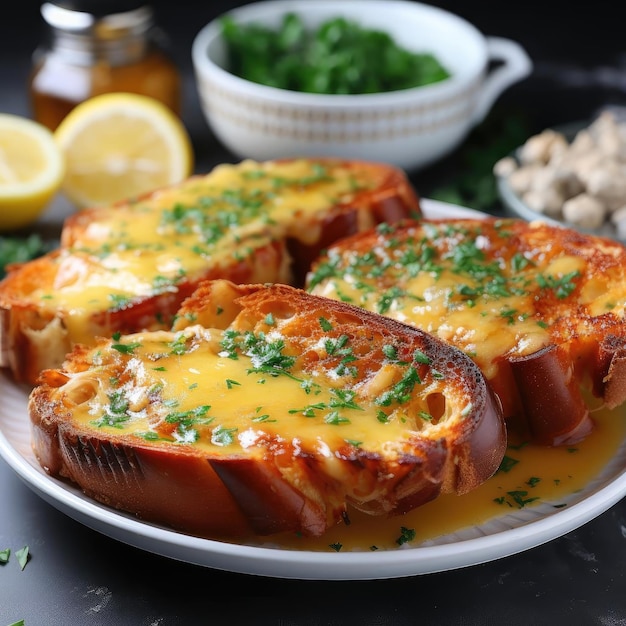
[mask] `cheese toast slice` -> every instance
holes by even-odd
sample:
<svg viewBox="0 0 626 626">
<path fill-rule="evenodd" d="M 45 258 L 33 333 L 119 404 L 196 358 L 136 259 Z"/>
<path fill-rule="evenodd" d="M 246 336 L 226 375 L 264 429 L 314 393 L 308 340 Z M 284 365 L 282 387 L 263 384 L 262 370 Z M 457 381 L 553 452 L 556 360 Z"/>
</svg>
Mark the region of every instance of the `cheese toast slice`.
<svg viewBox="0 0 626 626">
<path fill-rule="evenodd" d="M 200 536 L 220 538 L 258 537 L 288 530 L 318 537 L 335 524 L 348 521 L 351 507 L 373 515 L 399 515 L 445 493 L 464 493 L 478 486 L 497 470 L 506 449 L 506 431 L 499 404 L 476 364 L 458 349 L 418 329 L 368 311 L 284 285 L 240 285 L 220 280 L 203 283 L 181 308 L 173 330 L 146 332 L 99 340 L 94 347 L 76 346 L 60 369 L 44 371 L 28 402 L 35 454 L 49 474 L 75 482 L 92 498 L 145 519 Z"/>
<path fill-rule="evenodd" d="M 538 442 L 550 445 L 571 444 L 585 437 L 593 425 L 589 410 L 601 403 L 613 409 L 626 399 L 626 324 L 623 316 L 626 303 L 626 249 L 617 242 L 538 222 L 530 223 L 521 220 L 491 218 L 422 220 L 382 226 L 337 242 L 314 264 L 306 285 L 312 293 L 348 302 L 419 327 L 456 346 L 475 360 L 500 398 L 508 424 Z"/>
<path fill-rule="evenodd" d="M 34 384 L 41 369 L 58 366 L 75 343 L 92 344 L 95 337 L 144 330 L 168 329 L 178 307 L 203 279 L 225 278 L 240 283 L 281 282 L 301 286 L 312 259 L 335 239 L 366 229 L 377 223 L 420 214 L 419 200 L 402 170 L 384 164 L 334 159 L 294 159 L 259 163 L 254 161 L 219 165 L 206 175 L 193 177 L 183 183 L 113 207 L 86 209 L 68 218 L 62 230 L 60 248 L 40 259 L 12 268 L 0 285 L 0 366 L 8 367 L 17 381 Z"/>
</svg>

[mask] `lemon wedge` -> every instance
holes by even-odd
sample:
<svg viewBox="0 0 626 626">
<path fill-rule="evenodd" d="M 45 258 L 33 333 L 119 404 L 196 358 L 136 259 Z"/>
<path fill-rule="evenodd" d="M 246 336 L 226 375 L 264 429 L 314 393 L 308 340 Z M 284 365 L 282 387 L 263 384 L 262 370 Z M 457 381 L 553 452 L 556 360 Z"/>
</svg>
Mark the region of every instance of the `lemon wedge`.
<svg viewBox="0 0 626 626">
<path fill-rule="evenodd" d="M 37 122 L 21 116 L 9 114 L 0 114 L 0 231 L 8 231 L 22 228 L 34 222 L 43 212 L 61 185 L 64 173 L 64 157 L 55 140 L 51 131 Z"/>
<path fill-rule="evenodd" d="M 66 171 L 62 189 L 67 198 L 79 207 L 108 205 L 127 198 L 133 198 L 157 189 L 181 182 L 191 174 L 194 160 L 192 143 L 185 127 L 179 117 L 159 101 L 145 96 L 128 93 L 110 93 L 94 97 L 78 105 L 68 114 L 55 131 L 55 138 L 65 157 Z"/>
</svg>

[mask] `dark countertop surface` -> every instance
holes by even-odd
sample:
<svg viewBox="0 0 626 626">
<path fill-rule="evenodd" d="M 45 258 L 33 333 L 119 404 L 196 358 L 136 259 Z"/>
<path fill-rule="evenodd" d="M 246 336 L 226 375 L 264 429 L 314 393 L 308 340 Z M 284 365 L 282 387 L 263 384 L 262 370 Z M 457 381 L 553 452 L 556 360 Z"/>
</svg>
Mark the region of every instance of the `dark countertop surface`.
<svg viewBox="0 0 626 626">
<path fill-rule="evenodd" d="M 7 565 L 0 566 L 0 626 L 8 626 L 22 618 L 27 626 L 171 626 L 197 623 L 313 626 L 351 624 L 370 626 L 426 624 L 470 626 L 489 625 L 580 625 L 619 626 L 626 623 L 626 502 L 622 500 L 581 527 L 543 545 L 486 564 L 432 574 L 385 580 L 355 581 L 313 581 L 270 578 L 219 571 L 158 556 L 110 538 L 75 521 L 39 497 L 0 458 L 0 550 L 28 545 L 32 557 L 22 572 L 14 555 Z M 590 118 L 601 106 L 626 102 L 626 54 L 622 23 L 613 2 L 600 2 L 577 10 L 566 4 L 530 2 L 507 5 L 483 1 L 471 2 L 434 2 L 471 20 L 485 34 L 513 38 L 524 46 L 535 63 L 533 76 L 508 90 L 496 104 L 487 121 L 521 114 L 533 133 L 549 125 Z M 200 112 L 191 73 L 189 53 L 192 37 L 207 20 L 239 2 L 155 2 L 161 24 L 169 31 L 186 82 L 183 118 L 194 139 L 198 172 L 207 171 L 218 162 L 234 160 L 213 138 Z M 0 112 L 29 115 L 26 82 L 32 52 L 40 37 L 39 2 L 25 0 L 0 21 Z M 465 173 L 461 150 L 427 170 L 410 175 L 418 191 L 426 197 L 438 185 Z"/>
</svg>

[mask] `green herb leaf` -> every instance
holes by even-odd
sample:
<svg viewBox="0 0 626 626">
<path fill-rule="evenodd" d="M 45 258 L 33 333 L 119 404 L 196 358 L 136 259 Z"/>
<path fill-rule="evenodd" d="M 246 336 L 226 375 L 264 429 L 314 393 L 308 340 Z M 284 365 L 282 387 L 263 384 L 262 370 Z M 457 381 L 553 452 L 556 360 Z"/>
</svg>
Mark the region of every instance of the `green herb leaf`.
<svg viewBox="0 0 626 626">
<path fill-rule="evenodd" d="M 18 560 L 19 565 L 21 570 L 25 570 L 24 569 L 29 559 L 29 546 L 24 546 L 24 547 L 16 551 L 15 555 Z"/>
<path fill-rule="evenodd" d="M 321 327 L 325 332 L 329 332 L 332 328 L 332 324 L 325 318 L 320 316 L 319 321 Z"/>
<path fill-rule="evenodd" d="M 507 455 L 506 454 L 503 458 L 497 471 L 505 473 L 509 472 L 513 467 L 519 463 L 519 461 Z"/>
<path fill-rule="evenodd" d="M 8 563 L 10 557 L 11 551 L 11 550 L 7 548 L 7 549 L 0 550 L 0 565 L 4 565 L 4 564 Z"/>
<path fill-rule="evenodd" d="M 238 429 L 236 428 L 227 428 L 220 425 L 215 428 L 212 433 L 211 438 L 211 442 L 215 445 L 223 446 L 227 446 L 233 443 L 235 434 Z"/>
<path fill-rule="evenodd" d="M 415 529 L 410 529 L 406 527 L 402 526 L 401 529 L 401 535 L 396 540 L 397 545 L 402 545 L 415 539 L 416 533 Z"/>
<path fill-rule="evenodd" d="M 132 342 L 128 344 L 114 343 L 111 346 L 111 348 L 123 354 L 132 354 L 136 348 L 140 347 L 142 343 L 136 342 Z"/>
</svg>

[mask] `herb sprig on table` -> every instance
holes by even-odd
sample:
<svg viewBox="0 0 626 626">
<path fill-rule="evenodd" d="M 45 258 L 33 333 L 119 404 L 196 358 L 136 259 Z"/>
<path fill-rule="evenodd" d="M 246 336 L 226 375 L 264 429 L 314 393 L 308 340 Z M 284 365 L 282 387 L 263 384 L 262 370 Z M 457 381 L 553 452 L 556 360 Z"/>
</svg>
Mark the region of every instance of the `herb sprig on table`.
<svg viewBox="0 0 626 626">
<path fill-rule="evenodd" d="M 40 235 L 35 233 L 27 236 L 0 236 L 0 280 L 6 275 L 6 267 L 11 263 L 25 262 L 37 257 L 52 249 L 55 244 L 44 241 Z"/>
<path fill-rule="evenodd" d="M 18 564 L 21 570 L 25 570 L 24 569 L 30 558 L 30 551 L 28 546 L 25 546 L 15 552 L 15 557 L 17 558 Z M 7 548 L 5 549 L 0 549 L 0 565 L 5 565 L 9 562 L 11 554 L 11 549 Z"/>
</svg>

